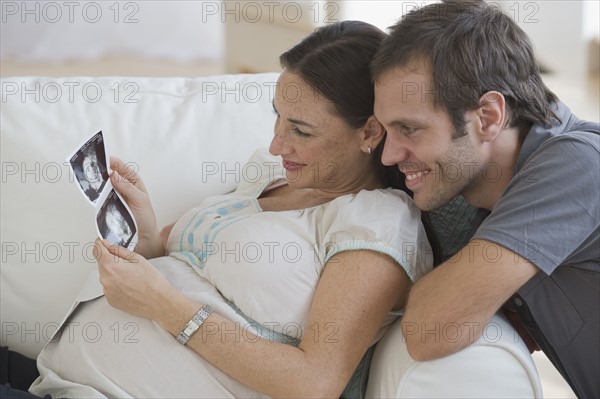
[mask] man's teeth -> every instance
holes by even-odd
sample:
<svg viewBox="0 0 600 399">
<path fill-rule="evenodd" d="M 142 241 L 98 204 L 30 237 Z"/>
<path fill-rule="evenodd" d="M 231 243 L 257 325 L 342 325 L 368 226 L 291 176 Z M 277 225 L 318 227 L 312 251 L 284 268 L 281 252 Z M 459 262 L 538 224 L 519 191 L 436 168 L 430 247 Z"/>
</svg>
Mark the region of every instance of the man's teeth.
<svg viewBox="0 0 600 399">
<path fill-rule="evenodd" d="M 411 181 L 422 176 L 428 172 L 418 171 L 420 172 L 414 173 L 407 173 L 406 175 L 406 179 L 409 181 Z"/>
</svg>

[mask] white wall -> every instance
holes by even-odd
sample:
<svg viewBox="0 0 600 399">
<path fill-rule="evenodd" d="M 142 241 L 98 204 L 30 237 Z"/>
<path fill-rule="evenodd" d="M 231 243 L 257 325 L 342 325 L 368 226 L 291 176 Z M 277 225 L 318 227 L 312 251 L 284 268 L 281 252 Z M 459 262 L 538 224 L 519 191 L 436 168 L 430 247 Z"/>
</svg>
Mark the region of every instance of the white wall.
<svg viewBox="0 0 600 399">
<path fill-rule="evenodd" d="M 214 15 L 211 6 L 218 5 L 222 2 L 186 1 L 50 1 L 46 0 L 26 1 L 15 1 L 1 0 L 0 5 L 0 57 L 13 59 L 23 62 L 61 62 L 67 60 L 91 60 L 107 55 L 125 55 L 152 58 L 161 58 L 179 61 L 208 60 L 220 59 L 223 55 L 224 29 L 219 17 Z"/>
<path fill-rule="evenodd" d="M 369 22 L 385 30 L 408 11 L 434 1 L 346 0 L 340 0 L 329 5 L 324 1 L 311 0 L 290 2 L 252 1 L 173 1 L 165 0 L 143 1 L 79 1 L 73 2 L 41 0 L 32 1 L 0 0 L 0 57 L 27 62 L 59 62 L 72 59 L 91 60 L 107 55 L 122 54 L 179 61 L 208 60 L 220 60 L 224 55 L 226 25 L 240 23 L 252 27 L 256 7 L 273 11 L 275 17 L 280 17 L 287 3 L 300 4 L 314 26 L 323 24 L 328 20 L 357 19 Z M 587 56 L 589 39 L 599 35 L 599 2 L 595 0 L 538 0 L 534 1 L 496 0 L 498 4 L 532 37 L 540 61 L 550 69 L 568 77 L 584 75 L 588 64 Z M 261 45 L 266 51 L 272 40 L 266 40 Z M 290 18 L 276 18 L 276 26 Z M 298 21 L 289 25 L 298 30 Z"/>
<path fill-rule="evenodd" d="M 588 43 L 591 38 L 599 36 L 599 19 L 600 9 L 598 0 L 540 0 L 532 1 L 502 0 L 488 2 L 495 3 L 516 21 L 532 40 L 541 63 L 551 70 L 567 77 L 579 76 L 585 73 L 588 64 L 587 59 Z M 407 12 L 413 9 L 436 1 L 385 1 L 341 0 L 340 5 L 340 14 L 343 19 L 357 19 L 369 22 L 385 30 Z"/>
<path fill-rule="evenodd" d="M 563 76 L 574 77 L 584 75 L 587 71 L 587 48 L 588 42 L 584 37 L 584 1 L 556 0 L 544 0 L 542 1 L 503 1 L 499 3 L 502 7 L 532 39 L 540 63 L 552 72 Z"/>
</svg>

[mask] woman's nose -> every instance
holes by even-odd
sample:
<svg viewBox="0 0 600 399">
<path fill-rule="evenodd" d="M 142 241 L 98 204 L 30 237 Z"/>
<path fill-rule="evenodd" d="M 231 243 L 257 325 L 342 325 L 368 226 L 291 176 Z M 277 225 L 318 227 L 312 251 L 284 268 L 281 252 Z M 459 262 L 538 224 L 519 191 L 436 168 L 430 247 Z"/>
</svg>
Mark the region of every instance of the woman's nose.
<svg viewBox="0 0 600 399">
<path fill-rule="evenodd" d="M 288 139 L 287 140 L 286 135 L 282 128 L 280 123 L 277 123 L 274 130 L 274 135 L 269 148 L 269 151 L 271 154 L 276 156 L 289 154 L 291 151 L 291 146 Z"/>
</svg>

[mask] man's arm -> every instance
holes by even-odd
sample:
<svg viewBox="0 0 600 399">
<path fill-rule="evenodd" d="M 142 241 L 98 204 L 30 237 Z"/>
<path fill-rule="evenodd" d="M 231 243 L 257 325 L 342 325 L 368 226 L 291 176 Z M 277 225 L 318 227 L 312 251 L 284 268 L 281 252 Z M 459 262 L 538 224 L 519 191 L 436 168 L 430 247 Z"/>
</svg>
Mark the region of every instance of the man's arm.
<svg viewBox="0 0 600 399">
<path fill-rule="evenodd" d="M 420 361 L 436 359 L 456 352 L 476 341 L 493 315 L 511 295 L 539 271 L 537 267 L 511 250 L 485 240 L 473 240 L 453 257 L 425 276 L 413 286 L 410 292 L 406 310 L 402 320 L 402 326 L 409 353 L 414 359 Z"/>
</svg>

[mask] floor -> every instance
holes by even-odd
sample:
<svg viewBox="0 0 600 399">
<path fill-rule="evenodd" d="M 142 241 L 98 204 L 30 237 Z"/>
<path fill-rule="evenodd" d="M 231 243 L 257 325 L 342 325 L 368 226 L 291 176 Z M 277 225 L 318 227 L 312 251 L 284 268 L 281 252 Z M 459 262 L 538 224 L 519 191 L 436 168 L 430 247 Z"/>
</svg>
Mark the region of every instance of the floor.
<svg viewBox="0 0 600 399">
<path fill-rule="evenodd" d="M 62 64 L 29 65 L 5 60 L 0 61 L 0 77 L 21 76 L 133 76 L 204 76 L 222 73 L 224 67 L 220 62 L 179 64 L 163 60 L 155 61 L 141 60 L 124 57 L 117 57 L 104 59 L 92 62 L 74 62 Z M 600 120 L 600 81 L 598 76 L 586 77 L 569 77 L 548 75 L 544 77 L 546 83 L 579 117 L 596 121 Z M 537 352 L 533 356 L 541 378 L 544 396 L 548 398 L 576 398 L 573 392 L 543 353 Z"/>
</svg>

